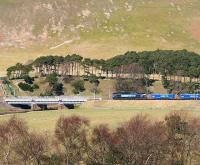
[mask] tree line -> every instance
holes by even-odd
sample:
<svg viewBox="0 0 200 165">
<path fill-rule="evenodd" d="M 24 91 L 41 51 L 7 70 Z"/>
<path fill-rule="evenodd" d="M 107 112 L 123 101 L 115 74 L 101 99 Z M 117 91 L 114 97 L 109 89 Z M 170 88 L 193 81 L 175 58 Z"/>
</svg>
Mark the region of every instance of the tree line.
<svg viewBox="0 0 200 165">
<path fill-rule="evenodd" d="M 134 75 L 140 76 L 152 74 L 158 74 L 172 78 L 175 76 L 189 77 L 191 79 L 200 77 L 200 56 L 196 53 L 185 50 L 179 50 L 175 51 L 171 50 L 158 50 L 154 51 L 147 51 L 139 52 L 129 51 L 122 55 L 116 56 L 107 60 L 100 59 L 96 59 L 84 58 L 81 56 L 76 54 L 64 56 L 43 56 L 38 58 L 28 65 L 23 65 L 19 63 L 7 69 L 7 75 L 11 78 L 18 78 L 22 77 L 27 74 L 33 69 L 38 76 L 44 76 L 52 73 L 56 73 L 62 76 L 70 75 L 75 76 L 80 76 L 93 74 L 97 76 L 102 76 L 112 77 L 114 74 L 116 78 L 127 74 L 133 76 Z"/>
<path fill-rule="evenodd" d="M 155 122 L 149 120 L 148 116 L 136 116 L 126 122 L 120 125 L 115 129 L 111 129 L 108 125 L 103 124 L 93 127 L 91 127 L 88 119 L 78 116 L 64 117 L 60 117 L 56 124 L 54 133 L 50 137 L 46 132 L 45 134 L 32 131 L 30 131 L 25 121 L 19 118 L 13 117 L 6 121 L 0 123 L 0 164 L 4 165 L 13 164 L 19 164 L 23 165 L 30 164 L 40 165 L 44 164 L 53 165 L 60 165 L 64 164 L 69 165 L 78 165 L 82 164 L 89 165 L 143 165 L 192 165 L 199 164 L 200 158 L 200 148 L 199 144 L 200 138 L 200 123 L 199 118 L 187 118 L 177 113 L 166 116 L 164 120 Z"/>
<path fill-rule="evenodd" d="M 108 60 L 109 65 L 113 67 L 110 68 L 121 67 L 126 66 L 131 64 L 136 63 L 143 67 L 145 75 L 146 74 L 159 74 L 165 76 L 180 76 L 194 78 L 199 78 L 200 74 L 200 56 L 194 52 L 190 52 L 186 50 L 179 50 L 175 51 L 171 50 L 156 50 L 156 51 L 130 52 L 128 52 L 123 55 L 117 56 Z"/>
<path fill-rule="evenodd" d="M 94 91 L 98 91 L 97 88 L 99 83 L 99 79 L 108 78 L 113 78 L 117 80 L 115 84 L 115 92 L 124 92 L 129 91 L 143 93 L 150 93 L 149 88 L 153 82 L 150 75 L 159 75 L 162 79 L 163 85 L 168 91 L 168 93 L 174 93 L 176 94 L 182 92 L 193 93 L 199 90 L 199 86 L 195 85 L 194 80 L 199 82 L 200 74 L 200 55 L 186 50 L 179 50 L 175 51 L 171 50 L 158 50 L 154 51 L 150 51 L 136 52 L 132 51 L 106 60 L 100 59 L 83 58 L 82 56 L 76 54 L 64 56 L 45 56 L 39 57 L 29 64 L 25 65 L 19 63 L 7 69 L 7 74 L 10 79 L 18 79 L 23 78 L 25 82 L 21 82 L 18 86 L 23 90 L 32 92 L 40 87 L 36 84 L 26 82 L 31 79 L 30 72 L 34 72 L 34 77 L 46 77 L 48 83 L 49 78 L 56 79 L 55 83 L 49 83 L 51 88 L 47 92 L 41 95 L 63 95 L 63 87 L 62 80 L 72 79 L 69 77 L 82 77 L 84 81 L 89 81 L 95 85 Z M 75 88 L 72 92 L 76 94 L 84 90 L 83 83 L 85 83 L 81 80 L 74 84 Z M 62 77 L 58 79 L 53 77 Z"/>
</svg>

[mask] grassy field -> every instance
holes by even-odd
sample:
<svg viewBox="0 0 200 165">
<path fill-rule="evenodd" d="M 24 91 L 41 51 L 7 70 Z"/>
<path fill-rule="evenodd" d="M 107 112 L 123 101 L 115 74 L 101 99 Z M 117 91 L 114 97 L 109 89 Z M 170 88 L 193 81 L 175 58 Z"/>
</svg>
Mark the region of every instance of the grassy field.
<svg viewBox="0 0 200 165">
<path fill-rule="evenodd" d="M 8 111 L 4 109 L 5 108 L 0 107 L 0 113 L 3 113 Z"/>
<path fill-rule="evenodd" d="M 66 116 L 77 115 L 82 116 L 88 118 L 91 122 L 91 127 L 99 124 L 106 123 L 110 125 L 110 127 L 114 128 L 118 126 L 119 124 L 124 122 L 128 120 L 132 117 L 139 114 L 149 115 L 150 118 L 154 120 L 160 120 L 164 118 L 168 114 L 172 112 L 178 112 L 185 113 L 190 116 L 191 115 L 196 117 L 200 115 L 200 101 L 105 101 L 93 102 L 94 101 L 86 103 L 77 109 L 73 110 L 47 111 L 33 112 L 16 114 L 16 116 L 26 120 L 31 130 L 43 132 L 53 133 L 56 122 L 60 116 Z M 12 115 L 5 115 L 0 117 L 0 122 L 9 119 Z"/>
</svg>

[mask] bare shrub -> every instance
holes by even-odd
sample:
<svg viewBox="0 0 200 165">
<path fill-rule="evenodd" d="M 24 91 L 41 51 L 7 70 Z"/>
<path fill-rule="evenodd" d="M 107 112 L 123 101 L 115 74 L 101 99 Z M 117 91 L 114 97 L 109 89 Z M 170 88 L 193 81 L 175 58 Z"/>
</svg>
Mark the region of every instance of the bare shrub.
<svg viewBox="0 0 200 165">
<path fill-rule="evenodd" d="M 99 165 L 112 164 L 112 152 L 111 148 L 112 142 L 112 133 L 110 129 L 109 129 L 107 125 L 99 125 L 93 129 L 92 134 L 90 140 L 90 146 L 88 149 L 88 157 L 87 164 L 95 165 Z"/>
<path fill-rule="evenodd" d="M 81 164 L 94 165 L 108 165 L 112 164 L 127 165 L 198 165 L 200 158 L 200 118 L 186 117 L 186 115 L 181 115 L 176 112 L 165 117 L 165 120 L 161 122 L 152 122 L 145 116 L 139 115 L 126 122 L 114 130 L 109 129 L 108 125 L 101 125 L 97 126 L 92 129 L 89 129 L 89 121 L 84 118 L 76 116 L 66 117 L 61 117 L 56 124 L 55 135 L 55 139 L 51 139 L 53 149 L 49 147 L 49 138 L 45 135 L 29 131 L 26 123 L 21 119 L 14 117 L 11 118 L 7 121 L 0 123 L 0 164 L 5 165 L 19 164 L 26 165 L 43 165 L 41 164 L 56 165 L 64 164 L 71 165 Z"/>
<path fill-rule="evenodd" d="M 29 134 L 28 128 L 26 122 L 21 119 L 14 117 L 12 117 L 7 121 L 0 124 L 0 146 L 1 144 L 0 151 L 0 164 L 24 164 L 24 165 L 33 163 L 34 164 L 40 165 L 42 162 L 42 157 L 46 151 L 47 149 L 47 140 L 43 135 L 37 134 L 33 132 Z"/>
<path fill-rule="evenodd" d="M 173 164 L 179 164 L 183 165 L 192 164 L 198 164 L 200 156 L 199 157 L 200 152 L 199 148 L 200 136 L 200 123 L 199 125 L 200 120 L 198 119 L 192 118 L 188 118 L 183 115 L 181 115 L 177 113 L 173 113 L 166 117 L 165 119 L 168 132 L 168 155 L 168 163 Z"/>
<path fill-rule="evenodd" d="M 136 164 L 140 165 L 149 164 L 158 164 L 162 162 L 164 157 L 164 154 L 163 145 L 166 139 L 165 134 L 165 128 L 163 124 L 164 123 L 159 123 L 153 124 L 144 116 L 136 116 L 122 126 L 118 128 L 116 132 L 115 133 L 115 150 L 117 161 L 121 164 L 125 164 L 129 165 Z"/>
<path fill-rule="evenodd" d="M 67 118 L 61 117 L 58 121 L 56 125 L 55 134 L 58 146 L 56 147 L 60 150 L 59 152 L 63 154 L 63 158 L 65 163 L 68 165 L 79 163 L 79 162 L 84 160 L 88 144 L 87 137 L 87 129 L 89 125 L 89 121 L 87 119 L 75 116 L 71 116 L 73 117 L 65 117 Z"/>
<path fill-rule="evenodd" d="M 40 134 L 34 133 L 28 133 L 20 139 L 15 148 L 15 151 L 17 155 L 21 160 L 24 164 L 28 164 L 32 163 L 36 165 L 41 165 L 43 161 L 43 160 L 46 156 L 45 154 L 47 153 L 49 148 L 48 147 L 48 139 L 44 136 Z"/>
<path fill-rule="evenodd" d="M 0 124 L 0 160 L 0 164 L 16 164 L 20 161 L 19 160 L 15 153 L 15 150 L 14 150 L 19 141 L 25 133 L 26 135 L 28 131 L 28 129 L 25 122 L 22 120 L 15 118 L 17 117 L 12 117 L 7 121 Z"/>
</svg>

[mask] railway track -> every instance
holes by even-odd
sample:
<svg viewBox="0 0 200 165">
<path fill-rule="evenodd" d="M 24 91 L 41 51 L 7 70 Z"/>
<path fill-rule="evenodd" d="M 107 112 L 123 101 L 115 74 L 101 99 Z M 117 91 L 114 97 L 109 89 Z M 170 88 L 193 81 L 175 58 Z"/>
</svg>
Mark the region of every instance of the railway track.
<svg viewBox="0 0 200 165">
<path fill-rule="evenodd" d="M 4 81 L 0 80 L 0 108 L 10 111 L 17 111 L 20 109 L 16 108 L 15 108 L 11 106 L 6 103 L 5 103 L 3 98 L 6 96 L 5 92 L 3 88 L 3 82 Z"/>
</svg>

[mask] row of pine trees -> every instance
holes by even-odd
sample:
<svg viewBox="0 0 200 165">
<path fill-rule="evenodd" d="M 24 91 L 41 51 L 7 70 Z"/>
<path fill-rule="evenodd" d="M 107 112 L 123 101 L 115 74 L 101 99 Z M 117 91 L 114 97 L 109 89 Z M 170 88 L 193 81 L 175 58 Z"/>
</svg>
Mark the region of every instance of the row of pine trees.
<svg viewBox="0 0 200 165">
<path fill-rule="evenodd" d="M 142 76 L 154 74 L 162 75 L 171 79 L 175 78 L 176 76 L 187 77 L 192 81 L 192 79 L 199 79 L 200 75 L 200 57 L 198 54 L 184 50 L 173 51 L 171 50 L 155 50 L 157 51 L 131 52 L 126 52 L 125 54 L 114 57 L 106 60 L 102 59 L 96 59 L 84 58 L 81 56 L 76 54 L 64 56 L 51 56 L 53 55 L 39 57 L 29 64 L 25 65 L 19 63 L 7 69 L 7 74 L 10 79 L 22 78 L 23 76 L 28 74 L 33 71 L 36 76 L 44 76 L 48 75 L 52 73 L 57 73 L 58 75 L 65 76 L 69 75 L 74 76 L 95 75 L 99 77 L 125 77 L 125 78 L 129 77 Z"/>
</svg>

